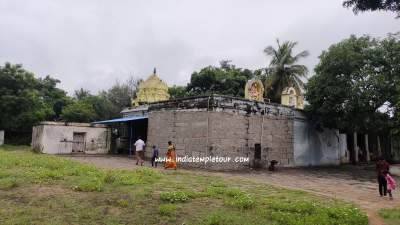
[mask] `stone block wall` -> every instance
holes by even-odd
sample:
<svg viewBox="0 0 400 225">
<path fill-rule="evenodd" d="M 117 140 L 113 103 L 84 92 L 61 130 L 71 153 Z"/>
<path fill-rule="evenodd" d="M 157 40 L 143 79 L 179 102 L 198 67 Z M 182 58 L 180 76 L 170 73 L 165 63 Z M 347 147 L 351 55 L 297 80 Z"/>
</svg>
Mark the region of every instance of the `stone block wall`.
<svg viewBox="0 0 400 225">
<path fill-rule="evenodd" d="M 160 102 L 154 107 L 150 107 L 148 125 L 147 147 L 146 156 L 151 158 L 151 145 L 158 145 L 161 157 L 165 155 L 167 148 L 167 144 L 169 140 L 175 143 L 177 155 L 183 157 L 230 157 L 232 161 L 228 163 L 177 163 L 182 167 L 194 167 L 218 170 L 233 170 L 254 167 L 255 145 L 261 144 L 261 159 L 257 160 L 257 165 L 267 168 L 269 160 L 277 160 L 283 166 L 293 166 L 293 119 L 290 109 L 283 107 L 233 98 L 219 97 L 212 98 L 198 98 L 194 100 L 189 100 L 187 105 L 184 101 L 175 102 L 168 101 L 164 108 Z M 237 157 L 249 158 L 248 162 L 232 162 Z"/>
</svg>

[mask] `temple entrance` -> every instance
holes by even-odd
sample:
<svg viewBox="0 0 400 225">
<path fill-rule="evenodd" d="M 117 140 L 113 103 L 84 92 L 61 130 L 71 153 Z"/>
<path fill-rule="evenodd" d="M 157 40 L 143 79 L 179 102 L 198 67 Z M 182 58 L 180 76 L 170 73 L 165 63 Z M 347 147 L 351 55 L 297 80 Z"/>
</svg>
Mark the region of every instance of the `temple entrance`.
<svg viewBox="0 0 400 225">
<path fill-rule="evenodd" d="M 125 117 L 111 120 L 95 122 L 95 124 L 105 124 L 111 126 L 111 145 L 110 154 L 124 154 L 129 156 L 133 155 L 135 151 L 134 144 L 139 137 L 145 142 L 147 141 L 147 134 L 148 120 L 147 116 L 133 116 L 129 117 Z"/>
</svg>

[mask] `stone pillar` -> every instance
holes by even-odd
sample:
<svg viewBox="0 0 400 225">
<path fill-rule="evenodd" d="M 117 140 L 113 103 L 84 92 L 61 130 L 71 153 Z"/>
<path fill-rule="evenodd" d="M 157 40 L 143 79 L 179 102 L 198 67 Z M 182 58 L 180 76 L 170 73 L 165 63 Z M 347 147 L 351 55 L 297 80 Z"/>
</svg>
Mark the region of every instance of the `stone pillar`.
<svg viewBox="0 0 400 225">
<path fill-rule="evenodd" d="M 354 158 L 354 162 L 357 163 L 358 163 L 359 159 L 358 158 L 358 151 L 357 136 L 357 132 L 354 132 L 353 135 L 353 146 Z"/>
<path fill-rule="evenodd" d="M 366 161 L 369 162 L 370 162 L 370 154 L 369 149 L 368 138 L 368 134 L 365 134 L 364 137 L 365 144 L 366 156 Z"/>
</svg>

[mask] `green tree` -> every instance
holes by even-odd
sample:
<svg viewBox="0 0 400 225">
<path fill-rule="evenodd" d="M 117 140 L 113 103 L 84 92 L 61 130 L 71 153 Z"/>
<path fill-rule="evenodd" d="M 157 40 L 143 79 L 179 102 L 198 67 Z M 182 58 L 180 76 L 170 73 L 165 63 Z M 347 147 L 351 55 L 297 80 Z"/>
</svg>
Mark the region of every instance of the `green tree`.
<svg viewBox="0 0 400 225">
<path fill-rule="evenodd" d="M 323 126 L 331 128 L 337 128 L 348 132 L 359 131 L 367 132 L 373 130 L 378 132 L 382 132 L 390 128 L 390 114 L 381 112 L 382 106 L 386 104 L 393 105 L 394 97 L 396 94 L 396 86 L 394 80 L 395 76 L 399 76 L 393 69 L 393 67 L 398 67 L 398 62 L 392 61 L 400 58 L 399 46 L 393 52 L 394 44 L 393 40 L 388 39 L 381 41 L 366 36 L 360 37 L 351 36 L 351 37 L 331 46 L 328 50 L 322 53 L 319 64 L 315 67 L 315 75 L 309 81 L 306 88 L 306 99 L 309 104 L 306 109 L 313 121 L 319 126 Z"/>
<path fill-rule="evenodd" d="M 172 99 L 187 97 L 188 95 L 187 87 L 185 86 L 179 86 L 173 85 L 175 86 L 169 87 L 168 93 L 169 92 L 171 100 Z"/>
<path fill-rule="evenodd" d="M 79 89 L 74 91 L 74 98 L 78 100 L 81 100 L 89 96 L 91 96 L 91 94 L 89 90 L 82 88 Z"/>
<path fill-rule="evenodd" d="M 62 109 L 64 107 L 67 105 L 72 103 L 72 98 L 68 97 L 65 91 L 56 87 L 60 82 L 60 80 L 52 78 L 53 77 L 47 76 L 44 78 L 39 78 L 37 87 L 40 92 L 40 95 L 43 96 L 43 100 L 47 103 L 46 104 L 50 106 L 54 112 L 54 116 L 52 118 L 48 118 L 48 119 L 53 120 L 59 120 Z"/>
<path fill-rule="evenodd" d="M 228 61 L 220 61 L 220 67 L 209 66 L 202 69 L 198 72 L 196 71 L 192 73 L 190 82 L 187 86 L 188 95 L 192 96 L 197 95 L 203 95 L 218 94 L 231 96 L 244 97 L 244 90 L 246 82 L 254 76 L 252 71 L 247 69 L 237 68 Z"/>
<path fill-rule="evenodd" d="M 142 80 L 140 79 L 135 79 L 132 77 L 128 78 L 125 82 L 121 83 L 117 80 L 115 83 L 111 88 L 104 92 L 103 93 L 108 99 L 115 107 L 118 112 L 118 113 L 124 108 L 132 106 L 132 99 L 136 97 L 136 91 L 139 84 Z"/>
<path fill-rule="evenodd" d="M 0 119 L 0 129 L 17 132 L 20 131 L 30 131 L 33 125 L 41 121 L 54 117 L 54 112 L 50 103 L 53 101 L 51 95 L 48 95 L 45 87 L 41 87 L 42 81 L 35 78 L 33 73 L 26 70 L 20 64 L 14 65 L 7 62 L 4 66 L 0 67 L 0 110 L 1 114 Z"/>
<path fill-rule="evenodd" d="M 362 12 L 367 11 L 374 11 L 379 10 L 397 12 L 399 17 L 400 15 L 400 1 L 398 0 L 348 0 L 344 1 L 343 6 L 347 8 L 352 8 L 354 13 Z"/>
<path fill-rule="evenodd" d="M 64 121 L 71 122 L 90 122 L 94 121 L 96 117 L 96 113 L 92 105 L 87 103 L 83 101 L 76 101 L 71 104 L 67 106 L 62 110 L 61 117 Z"/>
<path fill-rule="evenodd" d="M 308 71 L 307 67 L 303 65 L 297 64 L 300 59 L 305 57 L 309 55 L 308 51 L 303 51 L 293 56 L 293 50 L 297 43 L 298 42 L 293 42 L 287 41 L 281 44 L 278 39 L 277 42 L 278 47 L 276 50 L 273 46 L 269 46 L 264 49 L 264 53 L 268 56 L 272 57 L 268 68 L 267 69 L 267 76 L 265 86 L 266 93 L 268 98 L 273 102 L 280 103 L 280 97 L 282 92 L 284 88 L 288 86 L 292 86 L 296 87 L 300 91 L 304 87 L 304 83 L 302 79 L 305 78 Z"/>
<path fill-rule="evenodd" d="M 103 94 L 95 95 L 95 96 L 91 95 L 86 97 L 80 100 L 78 100 L 82 102 L 86 105 L 90 105 L 92 108 L 94 112 L 93 120 L 105 120 L 114 118 L 119 117 L 119 114 L 121 110 L 115 105 Z M 90 122 L 92 121 L 88 121 L 86 122 Z"/>
</svg>

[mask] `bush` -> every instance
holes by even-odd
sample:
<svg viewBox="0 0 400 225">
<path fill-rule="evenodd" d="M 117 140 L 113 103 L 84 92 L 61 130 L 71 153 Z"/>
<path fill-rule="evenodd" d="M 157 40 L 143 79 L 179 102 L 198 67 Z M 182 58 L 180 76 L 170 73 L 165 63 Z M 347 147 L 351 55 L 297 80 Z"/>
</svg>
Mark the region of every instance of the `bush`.
<svg viewBox="0 0 400 225">
<path fill-rule="evenodd" d="M 92 179 L 88 179 L 80 181 L 77 185 L 73 186 L 72 189 L 76 191 L 89 192 L 98 191 L 96 192 L 101 192 L 103 189 L 104 184 L 102 180 L 98 178 L 90 178 Z"/>
<path fill-rule="evenodd" d="M 161 204 L 159 207 L 159 214 L 161 215 L 165 215 L 167 216 L 175 214 L 175 213 L 177 210 L 177 206 L 174 204 Z"/>
<path fill-rule="evenodd" d="M 185 202 L 190 199 L 187 193 L 180 191 L 176 191 L 178 192 L 162 192 L 160 195 L 160 199 L 164 201 L 167 201 L 172 203 L 177 202 Z"/>
<path fill-rule="evenodd" d="M 232 200 L 228 201 L 228 204 L 232 206 L 236 207 L 240 209 L 246 209 L 253 208 L 255 204 L 255 203 L 252 197 L 248 194 L 237 194 L 239 195 L 235 195 Z"/>
<path fill-rule="evenodd" d="M 17 183 L 16 179 L 12 178 L 2 178 L 4 179 L 0 179 L 0 190 L 9 190 L 18 186 Z"/>
</svg>

